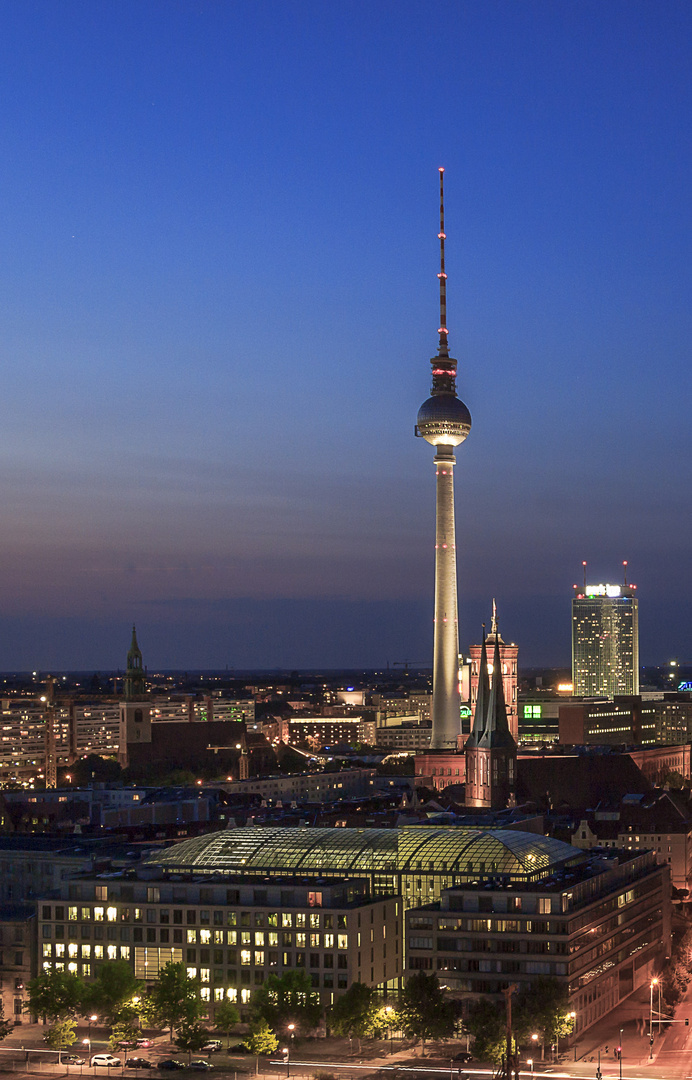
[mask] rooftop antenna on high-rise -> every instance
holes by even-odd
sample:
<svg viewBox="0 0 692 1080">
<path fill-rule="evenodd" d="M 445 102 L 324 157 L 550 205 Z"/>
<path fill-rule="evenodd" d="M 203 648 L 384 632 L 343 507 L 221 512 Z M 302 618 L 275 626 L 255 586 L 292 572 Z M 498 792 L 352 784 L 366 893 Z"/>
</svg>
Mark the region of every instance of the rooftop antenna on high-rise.
<svg viewBox="0 0 692 1080">
<path fill-rule="evenodd" d="M 624 585 L 627 586 L 627 571 L 628 561 L 624 559 L 623 563 L 624 571 Z"/>
<path fill-rule="evenodd" d="M 586 589 L 587 577 L 587 561 L 582 561 L 583 571 L 583 581 L 584 589 Z"/>
</svg>

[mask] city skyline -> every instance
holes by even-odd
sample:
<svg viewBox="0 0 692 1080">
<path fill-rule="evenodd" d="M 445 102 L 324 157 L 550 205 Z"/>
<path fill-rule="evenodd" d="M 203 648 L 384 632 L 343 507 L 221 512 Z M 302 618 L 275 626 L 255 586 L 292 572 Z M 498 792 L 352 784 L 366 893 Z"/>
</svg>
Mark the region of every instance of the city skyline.
<svg viewBox="0 0 692 1080">
<path fill-rule="evenodd" d="M 692 94 L 687 72 L 692 16 L 688 4 L 627 2 L 440 4 L 433 26 L 427 5 L 407 1 L 365 12 L 360 4 L 162 2 L 103 5 L 67 0 L 57 9 L 32 0 L 7 0 L 2 13 L 3 140 L 0 350 L 5 360 L 0 481 L 0 669 L 93 669 L 118 667 L 134 620 L 150 666 L 161 668 L 378 667 L 396 661 L 431 662 L 434 513 L 429 461 L 411 437 L 412 417 L 428 391 L 425 364 L 437 319 L 434 171 L 446 166 L 450 332 L 475 430 L 456 469 L 461 648 L 475 642 L 493 595 L 499 600 L 505 637 L 518 643 L 523 666 L 570 664 L 569 590 L 586 558 L 592 581 L 611 581 L 625 558 L 639 586 L 641 659 L 644 664 L 692 656 L 685 493 L 689 486 L 690 150 L 686 137 Z"/>
</svg>

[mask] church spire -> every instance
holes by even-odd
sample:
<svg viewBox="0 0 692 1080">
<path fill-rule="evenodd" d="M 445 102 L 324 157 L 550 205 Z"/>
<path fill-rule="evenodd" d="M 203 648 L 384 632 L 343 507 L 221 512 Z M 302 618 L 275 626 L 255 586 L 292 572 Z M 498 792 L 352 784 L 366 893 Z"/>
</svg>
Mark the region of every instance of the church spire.
<svg viewBox="0 0 692 1080">
<path fill-rule="evenodd" d="M 142 654 L 138 644 L 135 625 L 133 623 L 131 644 L 127 656 L 127 667 L 124 682 L 124 696 L 126 700 L 136 700 L 146 694 L 146 686 L 143 665 Z"/>
<path fill-rule="evenodd" d="M 465 744 L 465 748 L 472 748 L 478 745 L 486 726 L 486 716 L 490 695 L 490 690 L 488 670 L 485 625 L 483 623 L 481 654 L 479 665 L 479 674 L 477 695 L 473 726 L 470 734 Z"/>
<path fill-rule="evenodd" d="M 500 658 L 500 640 L 498 632 L 495 638 L 493 662 L 493 673 L 492 684 L 489 697 L 485 730 L 478 745 L 488 749 L 503 748 L 517 749 L 508 724 L 501 663 Z"/>
</svg>

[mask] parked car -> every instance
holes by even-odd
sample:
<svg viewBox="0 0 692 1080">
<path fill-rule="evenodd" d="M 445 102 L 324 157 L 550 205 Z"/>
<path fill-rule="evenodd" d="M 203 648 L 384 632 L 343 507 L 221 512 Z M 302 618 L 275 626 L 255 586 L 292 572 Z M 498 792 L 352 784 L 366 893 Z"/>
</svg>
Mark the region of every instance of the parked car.
<svg viewBox="0 0 692 1080">
<path fill-rule="evenodd" d="M 203 1052 L 210 1053 L 215 1052 L 221 1050 L 222 1046 L 221 1040 L 217 1039 L 211 1039 L 206 1042 L 202 1048 Z"/>
<path fill-rule="evenodd" d="M 191 1061 L 188 1067 L 191 1069 L 201 1071 L 205 1071 L 214 1069 L 213 1064 L 203 1059 L 196 1059 Z"/>
<path fill-rule="evenodd" d="M 121 1067 L 121 1059 L 111 1054 L 105 1053 L 94 1055 L 91 1060 L 91 1066 Z"/>
<path fill-rule="evenodd" d="M 83 1065 L 87 1063 L 85 1059 L 74 1054 L 68 1054 L 62 1053 L 60 1056 L 60 1061 L 62 1064 L 75 1065 Z"/>
<path fill-rule="evenodd" d="M 153 1068 L 151 1060 L 141 1057 L 133 1057 L 126 1060 L 126 1068 L 145 1069 Z"/>
<path fill-rule="evenodd" d="M 148 1038 L 144 1037 L 138 1037 L 135 1044 L 137 1048 L 148 1048 L 152 1046 L 152 1040 Z"/>
<path fill-rule="evenodd" d="M 175 1059 L 166 1059 L 159 1062 L 157 1067 L 161 1070 L 176 1070 L 185 1068 L 183 1063 Z"/>
<path fill-rule="evenodd" d="M 455 1056 L 453 1060 L 458 1062 L 467 1063 L 473 1060 L 473 1056 L 470 1052 L 466 1051 L 462 1051 Z"/>
</svg>

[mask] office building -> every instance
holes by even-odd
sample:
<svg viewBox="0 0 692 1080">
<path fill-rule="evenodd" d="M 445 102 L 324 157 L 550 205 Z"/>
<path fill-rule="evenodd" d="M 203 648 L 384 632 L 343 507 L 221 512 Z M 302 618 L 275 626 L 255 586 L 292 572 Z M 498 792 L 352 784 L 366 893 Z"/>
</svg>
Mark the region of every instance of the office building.
<svg viewBox="0 0 692 1080">
<path fill-rule="evenodd" d="M 167 962 L 184 962 L 188 976 L 201 980 L 201 996 L 210 1011 L 225 999 L 247 1006 L 268 975 L 301 969 L 307 972 L 325 1007 L 356 982 L 384 989 L 395 986 L 402 973 L 402 899 L 389 896 L 371 897 L 368 882 L 362 878 L 305 880 L 292 875 L 278 881 L 220 877 L 212 873 L 191 882 L 127 870 L 102 876 L 80 875 L 61 885 L 59 895 L 39 902 L 39 964 L 43 970 L 69 971 L 90 981 L 102 961 L 123 960 L 131 965 L 135 977 L 152 983 Z"/>
<path fill-rule="evenodd" d="M 639 662 L 638 601 L 636 595 L 636 585 L 584 584 L 582 588 L 575 585 L 572 603 L 572 676 L 574 697 L 611 697 L 615 695 L 639 693 Z"/>
<path fill-rule="evenodd" d="M 619 850 L 574 863 L 568 861 L 524 878 L 470 882 L 463 887 L 445 890 L 437 902 L 407 911 L 405 935 L 407 974 L 420 970 L 435 974 L 466 1006 L 472 999 L 488 995 L 502 1002 L 502 989 L 512 982 L 521 988 L 541 977 L 554 979 L 566 988 L 578 1036 L 651 978 L 670 954 L 670 890 L 668 866 L 657 865 L 654 853 Z"/>
</svg>

